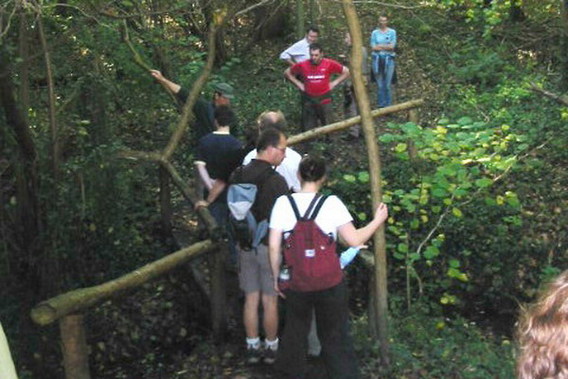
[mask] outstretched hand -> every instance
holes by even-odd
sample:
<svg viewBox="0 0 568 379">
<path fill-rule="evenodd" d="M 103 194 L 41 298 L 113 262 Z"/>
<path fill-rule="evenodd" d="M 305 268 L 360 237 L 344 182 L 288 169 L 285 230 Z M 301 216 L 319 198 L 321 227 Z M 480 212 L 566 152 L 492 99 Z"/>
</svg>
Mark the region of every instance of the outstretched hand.
<svg viewBox="0 0 568 379">
<path fill-rule="evenodd" d="M 384 223 L 385 221 L 388 217 L 388 208 L 386 204 L 381 202 L 377 207 L 376 209 L 374 219 L 380 222 L 380 224 Z"/>
<path fill-rule="evenodd" d="M 150 72 L 152 76 L 153 77 L 158 81 L 162 81 L 164 78 L 162 74 L 159 70 L 151 69 Z"/>
</svg>

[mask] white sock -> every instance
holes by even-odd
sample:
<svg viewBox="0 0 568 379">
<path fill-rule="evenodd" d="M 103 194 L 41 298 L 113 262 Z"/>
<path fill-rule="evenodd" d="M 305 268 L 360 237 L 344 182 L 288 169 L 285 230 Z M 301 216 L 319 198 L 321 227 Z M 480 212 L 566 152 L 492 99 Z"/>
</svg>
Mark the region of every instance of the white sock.
<svg viewBox="0 0 568 379">
<path fill-rule="evenodd" d="M 248 349 L 249 348 L 255 349 L 259 349 L 260 347 L 260 338 L 258 337 L 252 338 L 248 338 L 247 336 L 246 341 Z"/>
<path fill-rule="evenodd" d="M 278 349 L 279 339 L 277 336 L 274 340 L 270 341 L 270 340 L 266 338 L 264 341 L 265 345 L 266 348 L 270 348 L 272 350 L 276 350 Z"/>
</svg>

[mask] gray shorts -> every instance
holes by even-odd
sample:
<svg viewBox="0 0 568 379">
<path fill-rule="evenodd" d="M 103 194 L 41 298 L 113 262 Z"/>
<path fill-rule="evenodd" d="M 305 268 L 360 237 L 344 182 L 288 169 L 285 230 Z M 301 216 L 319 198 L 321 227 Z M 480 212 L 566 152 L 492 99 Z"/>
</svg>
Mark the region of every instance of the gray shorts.
<svg viewBox="0 0 568 379">
<path fill-rule="evenodd" d="M 268 248 L 266 245 L 260 244 L 256 250 L 254 249 L 247 251 L 239 249 L 239 278 L 240 288 L 246 293 L 256 292 L 259 291 L 263 294 L 267 295 L 276 296 L 277 294 L 274 289 L 274 284 L 271 271 L 268 254 Z"/>
</svg>

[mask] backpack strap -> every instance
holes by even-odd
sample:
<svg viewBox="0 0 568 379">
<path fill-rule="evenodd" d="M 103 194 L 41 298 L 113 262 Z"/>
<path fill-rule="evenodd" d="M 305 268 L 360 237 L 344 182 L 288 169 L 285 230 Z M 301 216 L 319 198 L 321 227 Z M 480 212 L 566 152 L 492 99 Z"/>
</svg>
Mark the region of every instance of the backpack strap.
<svg viewBox="0 0 568 379">
<path fill-rule="evenodd" d="M 301 217 L 298 209 L 296 203 L 291 195 L 292 194 L 287 194 L 286 196 L 288 199 L 291 205 L 295 215 L 295 216 L 298 221 Z"/>
<path fill-rule="evenodd" d="M 323 205 L 323 204 L 328 197 L 327 195 L 323 195 L 325 196 L 321 196 L 314 210 L 311 215 L 310 214 L 309 220 L 315 220 L 316 217 L 320 210 Z M 316 196 L 312 202 L 313 202 L 316 200 L 317 196 L 316 194 Z M 306 212 L 306 215 L 305 218 L 308 214 L 308 212 Z"/>
<path fill-rule="evenodd" d="M 310 203 L 303 217 L 303 219 L 307 220 L 309 219 L 308 215 L 309 216 L 317 202 L 318 199 L 321 195 L 318 193 L 316 193 L 314 197 Z"/>
</svg>

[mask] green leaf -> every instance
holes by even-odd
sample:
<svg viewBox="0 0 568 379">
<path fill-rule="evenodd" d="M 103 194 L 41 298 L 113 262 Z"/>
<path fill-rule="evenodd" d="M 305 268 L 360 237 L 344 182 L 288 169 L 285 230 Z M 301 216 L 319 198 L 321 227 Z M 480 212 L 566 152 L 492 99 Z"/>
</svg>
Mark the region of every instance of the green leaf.
<svg viewBox="0 0 568 379">
<path fill-rule="evenodd" d="M 366 171 L 361 171 L 363 172 L 359 172 L 358 176 L 358 180 L 363 183 L 368 183 L 370 178 L 369 173 Z"/>
<path fill-rule="evenodd" d="M 408 245 L 404 243 L 399 243 L 397 246 L 397 250 L 402 253 L 407 253 L 409 250 Z"/>
<path fill-rule="evenodd" d="M 430 245 L 432 246 L 428 246 L 424 252 L 424 257 L 427 259 L 431 259 L 439 255 L 440 252 L 438 248 L 434 246 Z"/>
<path fill-rule="evenodd" d="M 458 120 L 457 123 L 462 126 L 469 125 L 473 123 L 473 120 L 469 117 L 465 116 L 467 117 L 463 117 Z"/>
<path fill-rule="evenodd" d="M 482 179 L 478 179 L 475 181 L 475 185 L 480 188 L 484 188 L 490 186 L 493 182 L 491 179 L 487 178 L 480 178 Z"/>
<path fill-rule="evenodd" d="M 407 144 L 405 143 L 400 143 L 396 145 L 395 150 L 396 152 L 401 153 L 406 151 L 407 149 Z"/>
<path fill-rule="evenodd" d="M 403 254 L 396 252 L 393 254 L 394 258 L 401 260 L 405 260 L 406 258 L 407 257 Z"/>
<path fill-rule="evenodd" d="M 452 214 L 460 219 L 463 215 L 462 211 L 458 208 L 454 207 L 452 210 Z"/>
<path fill-rule="evenodd" d="M 432 194 L 434 197 L 441 198 L 445 197 L 447 194 L 447 192 L 443 189 L 439 187 L 432 189 Z"/>
<path fill-rule="evenodd" d="M 453 268 L 457 268 L 460 267 L 460 261 L 456 259 L 450 259 L 449 262 L 449 266 Z"/>
<path fill-rule="evenodd" d="M 356 177 L 353 175 L 349 174 L 345 174 L 343 177 L 344 180 L 350 183 L 352 183 L 356 182 Z"/>
<path fill-rule="evenodd" d="M 420 259 L 420 254 L 416 253 L 411 253 L 409 256 L 410 260 L 412 261 L 416 261 Z"/>
<path fill-rule="evenodd" d="M 420 223 L 420 221 L 418 219 L 414 218 L 410 223 L 410 227 L 413 229 L 417 229 L 419 227 Z"/>
</svg>

